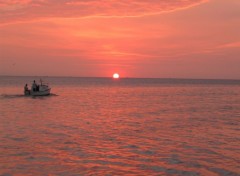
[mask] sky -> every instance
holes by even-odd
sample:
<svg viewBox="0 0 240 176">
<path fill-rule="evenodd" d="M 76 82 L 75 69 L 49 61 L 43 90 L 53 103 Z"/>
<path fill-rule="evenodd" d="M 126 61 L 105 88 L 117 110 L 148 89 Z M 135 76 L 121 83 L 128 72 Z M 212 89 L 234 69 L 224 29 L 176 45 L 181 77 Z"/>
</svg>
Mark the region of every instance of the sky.
<svg viewBox="0 0 240 176">
<path fill-rule="evenodd" d="M 121 77 L 185 78 L 230 79 L 240 79 L 240 0 L 0 0 L 0 75 L 25 76 L 58 76 L 111 77 L 114 72 L 119 73 Z"/>
</svg>

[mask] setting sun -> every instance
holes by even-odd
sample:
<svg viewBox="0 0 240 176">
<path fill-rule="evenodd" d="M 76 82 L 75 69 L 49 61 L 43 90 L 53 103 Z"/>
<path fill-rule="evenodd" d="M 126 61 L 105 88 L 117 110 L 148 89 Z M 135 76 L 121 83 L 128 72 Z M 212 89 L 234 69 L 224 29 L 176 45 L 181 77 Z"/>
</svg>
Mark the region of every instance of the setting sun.
<svg viewBox="0 0 240 176">
<path fill-rule="evenodd" d="M 120 77 L 118 73 L 114 73 L 113 76 L 114 79 L 118 79 Z"/>
</svg>

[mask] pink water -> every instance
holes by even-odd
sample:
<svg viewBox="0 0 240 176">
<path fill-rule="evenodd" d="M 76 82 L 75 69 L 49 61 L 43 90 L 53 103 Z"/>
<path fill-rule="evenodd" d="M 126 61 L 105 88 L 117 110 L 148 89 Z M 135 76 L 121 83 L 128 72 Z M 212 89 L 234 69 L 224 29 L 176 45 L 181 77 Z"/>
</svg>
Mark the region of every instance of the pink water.
<svg viewBox="0 0 240 176">
<path fill-rule="evenodd" d="M 0 79 L 0 176 L 40 176 L 115 175 L 188 175 L 194 176 L 203 175 L 215 176 L 220 175 L 240 175 L 240 86 L 239 81 L 233 84 L 229 83 L 213 83 L 209 82 L 203 83 L 180 82 L 174 83 L 174 79 L 168 82 L 139 80 L 133 80 L 115 82 L 110 79 L 93 79 L 87 78 L 78 80 L 65 78 L 46 78 L 52 85 L 52 95 L 48 97 L 22 97 L 22 87 L 29 78 L 11 78 L 5 77 Z"/>
</svg>

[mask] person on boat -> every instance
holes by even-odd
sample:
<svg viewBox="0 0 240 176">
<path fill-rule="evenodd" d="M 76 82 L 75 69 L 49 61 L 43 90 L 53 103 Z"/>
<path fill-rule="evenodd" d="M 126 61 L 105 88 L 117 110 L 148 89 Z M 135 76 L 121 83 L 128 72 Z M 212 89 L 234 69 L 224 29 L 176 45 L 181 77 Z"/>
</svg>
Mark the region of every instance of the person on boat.
<svg viewBox="0 0 240 176">
<path fill-rule="evenodd" d="M 28 85 L 27 83 L 24 87 L 24 90 L 25 94 L 30 94 L 30 90 L 28 89 Z"/>
<path fill-rule="evenodd" d="M 26 84 L 24 88 L 25 92 L 28 91 L 28 84 Z"/>
<path fill-rule="evenodd" d="M 35 81 L 35 79 L 32 85 L 32 90 L 35 91 L 36 91 L 37 87 L 37 85 Z"/>
</svg>

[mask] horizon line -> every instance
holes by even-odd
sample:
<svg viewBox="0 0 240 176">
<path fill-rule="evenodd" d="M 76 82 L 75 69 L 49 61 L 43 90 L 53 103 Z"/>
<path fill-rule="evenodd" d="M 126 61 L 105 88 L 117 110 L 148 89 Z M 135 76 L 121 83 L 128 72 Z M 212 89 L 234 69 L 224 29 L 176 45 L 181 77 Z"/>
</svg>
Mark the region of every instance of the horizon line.
<svg viewBox="0 0 240 176">
<path fill-rule="evenodd" d="M 118 79 L 174 79 L 191 80 L 227 80 L 240 81 L 240 78 L 194 78 L 178 77 L 121 77 Z M 17 75 L 0 75 L 0 77 L 45 77 L 62 78 L 113 78 L 109 76 L 108 77 L 106 76 L 55 76 L 39 75 L 41 76 L 37 75 L 33 76 L 19 75 L 21 76 Z"/>
</svg>

